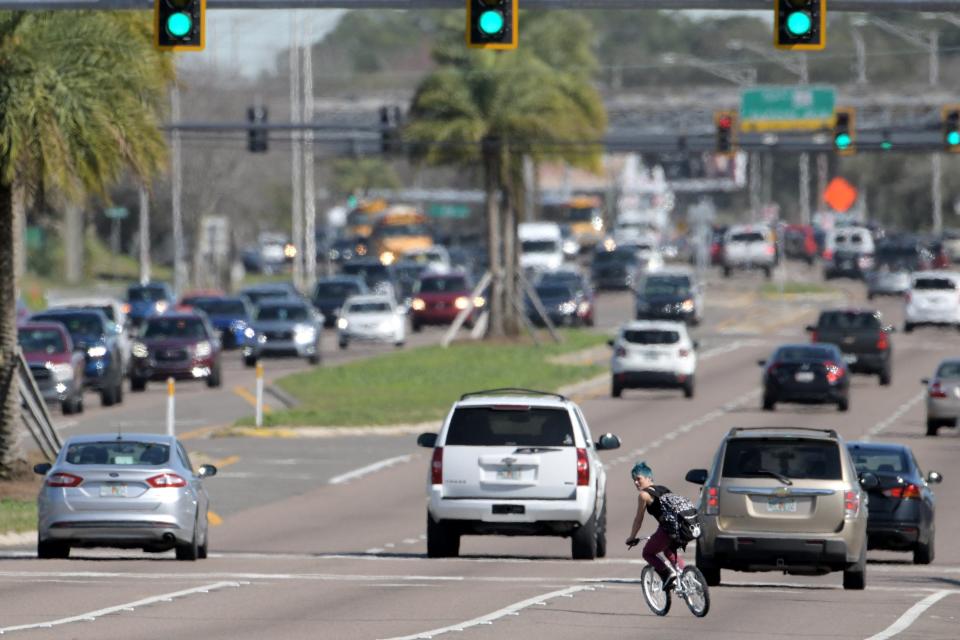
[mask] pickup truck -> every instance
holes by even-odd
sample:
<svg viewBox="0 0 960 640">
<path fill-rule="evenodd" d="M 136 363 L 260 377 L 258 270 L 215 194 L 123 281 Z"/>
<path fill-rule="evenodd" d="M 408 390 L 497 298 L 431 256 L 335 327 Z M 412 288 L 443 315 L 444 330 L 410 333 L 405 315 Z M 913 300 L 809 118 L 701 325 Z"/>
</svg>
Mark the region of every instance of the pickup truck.
<svg viewBox="0 0 960 640">
<path fill-rule="evenodd" d="M 860 309 L 835 309 L 821 311 L 817 324 L 806 327 L 811 336 L 811 342 L 833 344 L 839 347 L 851 372 L 878 375 L 880 384 L 885 387 L 890 384 L 892 376 L 892 346 L 890 334 L 895 331 L 893 327 L 884 324 L 879 312 L 874 310 Z"/>
<path fill-rule="evenodd" d="M 729 277 L 734 270 L 762 269 L 766 278 L 770 278 L 777 261 L 777 252 L 772 233 L 768 227 L 757 225 L 732 226 L 727 232 L 724 239 L 722 266 L 724 277 Z"/>
</svg>

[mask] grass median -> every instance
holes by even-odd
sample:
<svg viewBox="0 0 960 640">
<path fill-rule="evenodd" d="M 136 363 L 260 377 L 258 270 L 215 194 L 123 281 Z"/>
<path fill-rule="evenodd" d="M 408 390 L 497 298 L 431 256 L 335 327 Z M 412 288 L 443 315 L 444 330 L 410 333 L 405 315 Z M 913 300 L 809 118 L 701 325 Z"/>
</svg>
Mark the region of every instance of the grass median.
<svg viewBox="0 0 960 640">
<path fill-rule="evenodd" d="M 760 291 L 761 295 L 766 298 L 776 298 L 782 295 L 787 296 L 820 295 L 840 294 L 840 290 L 835 287 L 826 284 L 815 282 L 805 282 L 787 281 L 782 284 L 775 282 L 767 282 L 762 285 Z"/>
<path fill-rule="evenodd" d="M 34 530 L 37 526 L 37 507 L 35 498 L 31 500 L 11 499 L 0 499 L 0 534 L 11 533 L 17 533 Z"/>
<path fill-rule="evenodd" d="M 562 386 L 589 378 L 605 370 L 604 365 L 560 364 L 551 361 L 557 356 L 602 345 L 608 336 L 595 332 L 571 330 L 563 332 L 565 339 L 561 344 L 546 343 L 542 346 L 488 342 L 454 344 L 446 349 L 434 346 L 392 352 L 374 358 L 288 376 L 278 381 L 278 385 L 301 403 L 296 409 L 264 414 L 264 426 L 366 426 L 416 423 L 443 418 L 453 401 L 465 392 L 500 387 L 520 387 L 552 391 Z M 237 423 L 242 426 L 253 425 L 252 418 Z"/>
</svg>

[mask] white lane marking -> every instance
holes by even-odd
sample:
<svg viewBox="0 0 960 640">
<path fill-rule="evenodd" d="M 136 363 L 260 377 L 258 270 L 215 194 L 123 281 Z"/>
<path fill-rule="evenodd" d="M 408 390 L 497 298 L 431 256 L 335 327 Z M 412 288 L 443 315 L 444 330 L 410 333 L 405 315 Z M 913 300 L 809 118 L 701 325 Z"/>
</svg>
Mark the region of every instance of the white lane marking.
<svg viewBox="0 0 960 640">
<path fill-rule="evenodd" d="M 409 462 L 413 457 L 412 453 L 379 461 L 334 477 L 329 480 L 328 484 L 335 485 L 339 485 L 370 474 L 395 465 Z"/>
<path fill-rule="evenodd" d="M 866 639 L 869 640 L 886 640 L 895 636 L 908 628 L 929 608 L 935 603 L 949 595 L 953 594 L 960 593 L 960 590 L 940 590 L 928 596 L 915 604 L 909 609 L 897 620 L 893 624 L 883 631 Z"/>
<path fill-rule="evenodd" d="M 450 626 L 406 636 L 393 637 L 388 640 L 413 640 L 429 638 L 455 631 L 459 632 L 471 627 L 490 624 L 498 619 L 508 615 L 516 615 L 522 610 L 535 605 L 545 605 L 546 601 L 561 597 L 571 596 L 578 591 L 593 590 L 593 587 L 583 586 L 575 586 L 534 597 L 514 604 L 489 614 Z"/>
<path fill-rule="evenodd" d="M 73 616 L 45 622 L 12 626 L 0 628 L 0 634 L 15 631 L 43 628 L 47 628 L 85 621 L 92 621 L 109 614 L 133 610 L 138 607 L 148 606 L 160 602 L 168 602 L 174 599 L 181 598 L 199 593 L 204 593 L 229 587 L 240 587 L 240 582 L 218 582 L 207 585 L 146 598 L 136 601 Z"/>
<path fill-rule="evenodd" d="M 868 431 L 866 435 L 861 438 L 862 441 L 870 441 L 872 437 L 878 435 L 892 425 L 911 409 L 915 405 L 925 398 L 925 391 L 922 391 L 899 406 L 897 410 L 885 419 L 877 424 Z"/>
<path fill-rule="evenodd" d="M 757 340 L 734 340 L 727 344 L 707 350 L 698 355 L 698 361 L 708 360 L 720 355 L 728 354 L 741 348 L 759 346 L 763 345 L 765 341 Z"/>
</svg>

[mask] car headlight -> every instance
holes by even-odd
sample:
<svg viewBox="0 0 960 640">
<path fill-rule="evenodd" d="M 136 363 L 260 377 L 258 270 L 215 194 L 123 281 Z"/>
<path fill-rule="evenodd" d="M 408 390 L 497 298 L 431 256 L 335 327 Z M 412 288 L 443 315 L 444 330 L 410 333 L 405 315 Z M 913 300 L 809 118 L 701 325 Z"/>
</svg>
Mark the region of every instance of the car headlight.
<svg viewBox="0 0 960 640">
<path fill-rule="evenodd" d="M 72 380 L 74 376 L 73 367 L 69 364 L 62 363 L 58 364 L 48 364 L 47 366 L 51 371 L 56 381 L 61 382 Z"/>
<path fill-rule="evenodd" d="M 604 225 L 602 218 L 597 217 L 592 219 L 591 223 L 593 228 L 598 231 L 600 231 L 603 229 Z"/>
<path fill-rule="evenodd" d="M 164 300 L 159 300 L 161 301 L 156 301 L 154 305 L 156 312 L 161 314 L 165 312 L 169 307 L 169 303 Z"/>
<path fill-rule="evenodd" d="M 590 304 L 586 301 L 582 301 L 578 306 L 578 313 L 581 315 L 586 315 L 590 310 Z"/>
<path fill-rule="evenodd" d="M 255 332 L 253 328 L 249 327 L 248 327 L 244 329 L 243 334 L 246 338 L 251 339 L 253 339 L 255 335 Z"/>
<path fill-rule="evenodd" d="M 259 344 L 265 344 L 267 341 L 266 335 L 264 334 L 259 334 L 256 339 Z"/>
<path fill-rule="evenodd" d="M 131 349 L 131 353 L 133 357 L 138 358 L 147 358 L 149 355 L 149 351 L 146 345 L 140 342 L 133 342 Z"/>
<path fill-rule="evenodd" d="M 411 304 L 411 308 L 416 311 L 421 311 L 426 308 L 426 304 L 424 300 L 419 298 L 414 298 Z"/>
<path fill-rule="evenodd" d="M 342 317 L 338 319 L 337 324 L 338 328 L 342 330 L 346 330 L 349 325 L 348 319 Z"/>
<path fill-rule="evenodd" d="M 195 355 L 200 358 L 209 357 L 212 353 L 212 347 L 210 343 L 206 341 L 195 344 Z"/>
<path fill-rule="evenodd" d="M 460 296 L 455 299 L 454 305 L 458 310 L 462 310 L 467 308 L 469 302 L 467 298 L 463 296 Z"/>
<path fill-rule="evenodd" d="M 394 253 L 390 251 L 384 251 L 380 256 L 380 260 L 383 265 L 388 266 L 394 263 L 396 259 L 396 257 Z"/>
<path fill-rule="evenodd" d="M 87 354 L 88 356 L 94 358 L 98 358 L 106 356 L 107 352 L 107 347 L 100 345 L 96 346 L 88 347 Z"/>
<path fill-rule="evenodd" d="M 480 308 L 484 306 L 486 302 L 484 297 L 480 296 L 476 296 L 474 299 L 474 307 L 479 308 Z"/>
<path fill-rule="evenodd" d="M 576 311 L 577 305 L 573 302 L 570 301 L 559 304 L 559 311 L 565 315 L 573 314 Z"/>
<path fill-rule="evenodd" d="M 296 325 L 294 328 L 294 341 L 301 344 L 315 341 L 316 334 L 315 330 L 312 326 L 306 325 Z"/>
<path fill-rule="evenodd" d="M 685 312 L 692 312 L 694 309 L 694 302 L 692 299 L 688 299 L 681 302 L 680 309 Z"/>
</svg>

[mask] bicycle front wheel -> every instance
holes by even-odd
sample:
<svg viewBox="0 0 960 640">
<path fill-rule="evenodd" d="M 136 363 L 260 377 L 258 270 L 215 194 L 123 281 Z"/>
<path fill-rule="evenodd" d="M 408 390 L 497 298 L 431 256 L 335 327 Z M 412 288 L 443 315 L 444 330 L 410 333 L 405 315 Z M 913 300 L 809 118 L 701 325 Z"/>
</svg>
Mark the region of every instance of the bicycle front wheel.
<svg viewBox="0 0 960 640">
<path fill-rule="evenodd" d="M 671 604 L 671 596 L 669 592 L 664 590 L 661 580 L 659 576 L 653 567 L 648 565 L 642 570 L 641 577 L 641 582 L 643 595 L 647 605 L 652 612 L 658 616 L 665 616 L 669 611 Z"/>
<path fill-rule="evenodd" d="M 705 617 L 709 611 L 710 605 L 710 599 L 708 586 L 705 578 L 699 569 L 695 566 L 687 566 L 683 571 L 680 578 L 683 591 L 683 596 L 690 611 L 697 617 Z"/>
</svg>

